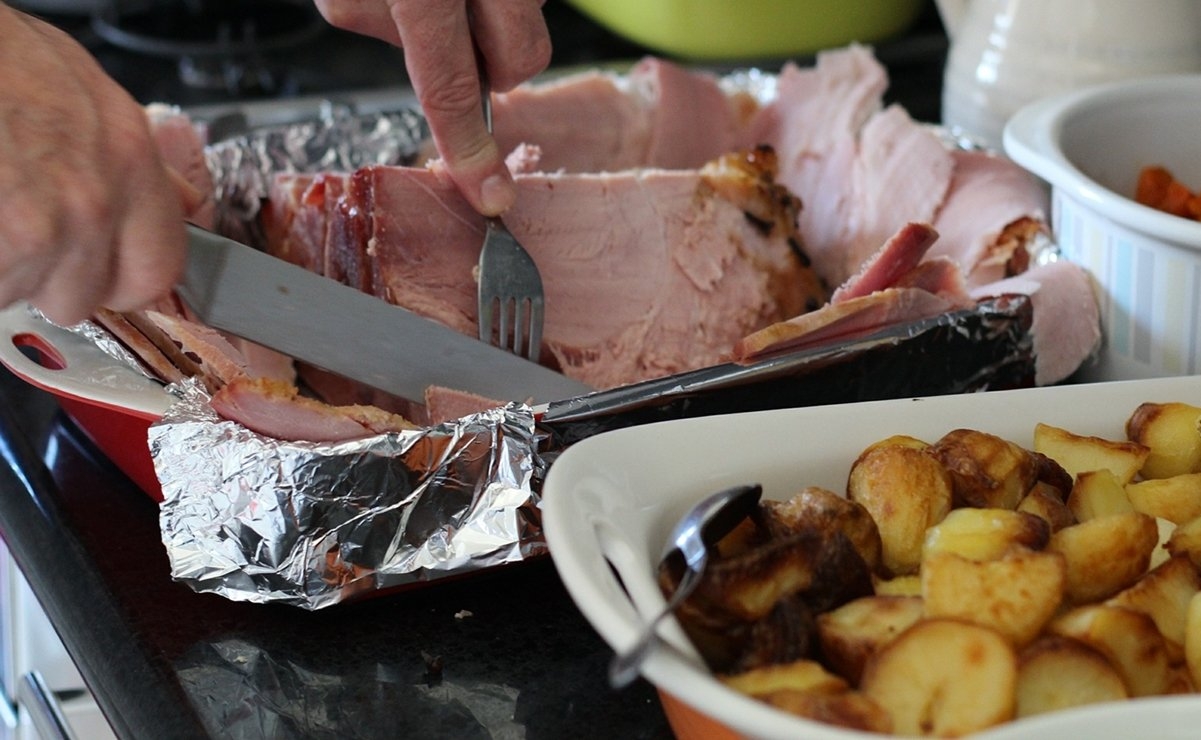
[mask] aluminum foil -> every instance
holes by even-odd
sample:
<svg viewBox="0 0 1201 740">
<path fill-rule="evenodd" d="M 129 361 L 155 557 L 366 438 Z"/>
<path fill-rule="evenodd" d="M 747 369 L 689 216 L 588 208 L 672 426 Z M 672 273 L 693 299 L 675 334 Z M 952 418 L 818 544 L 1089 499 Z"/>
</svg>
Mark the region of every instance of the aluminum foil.
<svg viewBox="0 0 1201 740">
<path fill-rule="evenodd" d="M 513 404 L 434 427 L 337 443 L 286 442 L 262 436 L 215 415 L 200 384 L 190 380 L 174 388 L 180 398 L 149 431 L 151 453 L 164 496 L 159 521 L 174 577 L 198 591 L 218 593 L 232 600 L 284 603 L 315 610 L 365 592 L 394 588 L 528 558 L 545 552 L 532 482 L 538 467 L 534 418 L 530 406 Z"/>
</svg>

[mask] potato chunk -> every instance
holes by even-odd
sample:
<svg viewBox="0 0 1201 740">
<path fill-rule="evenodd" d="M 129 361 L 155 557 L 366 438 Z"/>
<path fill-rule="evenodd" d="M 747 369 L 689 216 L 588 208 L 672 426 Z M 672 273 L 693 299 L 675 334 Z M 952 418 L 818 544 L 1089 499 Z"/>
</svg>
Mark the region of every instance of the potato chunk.
<svg viewBox="0 0 1201 740">
<path fill-rule="evenodd" d="M 849 499 L 860 504 L 870 513 L 877 524 L 882 546 L 881 563 L 889 574 L 898 575 L 915 573 L 920 563 L 922 544 L 927 528 L 941 520 L 951 510 L 952 486 L 950 475 L 943 466 L 923 449 L 912 444 L 899 443 L 877 444 L 866 449 L 853 464 L 848 476 L 847 493 Z"/>
<path fill-rule="evenodd" d="M 931 446 L 930 453 L 946 467 L 952 477 L 955 505 L 988 508 L 1014 509 L 1038 479 L 1039 463 L 1027 450 L 998 436 L 970 429 L 956 429 L 946 434 Z"/>
<path fill-rule="evenodd" d="M 1141 471 L 1144 478 L 1166 478 L 1185 473 L 1201 472 L 1201 407 L 1179 402 L 1159 403 L 1141 403 L 1125 424 L 1128 439 L 1146 446 L 1150 451 Z"/>
<path fill-rule="evenodd" d="M 1076 521 L 1084 521 L 1107 515 L 1130 512 L 1135 510 L 1128 496 L 1124 485 L 1110 469 L 1103 468 L 1098 470 L 1085 471 L 1078 474 L 1067 501 L 1067 505 Z"/>
<path fill-rule="evenodd" d="M 1092 604 L 1075 609 L 1053 620 L 1047 629 L 1052 633 L 1076 639 L 1088 645 L 1106 657 L 1121 675 L 1131 696 L 1149 696 L 1164 694 L 1172 684 L 1173 676 L 1165 640 L 1150 617 L 1142 613 L 1121 607 Z"/>
<path fill-rule="evenodd" d="M 1020 511 L 997 508 L 960 508 L 952 511 L 940 522 L 926 530 L 922 552 L 923 562 L 936 552 L 952 552 L 971 559 L 982 561 L 998 558 L 1015 546 L 1041 551 L 1048 543 L 1051 535 L 1049 523 L 1037 516 Z"/>
<path fill-rule="evenodd" d="M 1037 552 L 1014 547 L 1001 558 L 984 562 L 972 560 L 950 552 L 938 552 L 924 560 L 921 569 L 923 603 L 926 616 L 956 618 L 993 629 L 1019 648 L 1033 641 L 1059 608 L 1064 599 L 1067 567 L 1062 555 L 1051 552 Z"/>
<path fill-rule="evenodd" d="M 1052 535 L 1047 550 L 1063 554 L 1067 564 L 1067 597 L 1070 602 L 1079 604 L 1107 598 L 1130 585 L 1147 571 L 1152 553 L 1159 540 L 1159 533 L 1155 519 L 1144 514 L 1133 512 L 1097 518 L 1065 528 Z"/>
<path fill-rule="evenodd" d="M 1170 478 L 1144 480 L 1130 483 L 1125 486 L 1126 494 L 1135 510 L 1152 516 L 1164 518 L 1177 524 L 1183 524 L 1201 516 L 1201 473 L 1179 474 Z"/>
<path fill-rule="evenodd" d="M 1040 480 L 1031 489 L 1018 505 L 1017 510 L 1035 515 L 1048 522 L 1052 533 L 1077 522 L 1075 516 L 1062 498 L 1057 488 Z"/>
<path fill-rule="evenodd" d="M 817 617 L 817 629 L 821 653 L 832 669 L 853 684 L 858 684 L 865 664 L 868 658 L 923 616 L 923 606 L 921 597 L 876 595 L 857 599 Z"/>
<path fill-rule="evenodd" d="M 1013 718 L 1016 704 L 1017 660 L 1014 650 L 1003 637 L 991 629 L 952 619 L 924 619 L 911 627 L 874 655 L 865 667 L 860 690 L 892 715 L 896 734 L 916 736 L 963 736 L 995 725 Z"/>
<path fill-rule="evenodd" d="M 1201 568 L 1201 518 L 1196 518 L 1186 523 L 1177 525 L 1168 538 L 1165 544 L 1166 550 L 1173 556 L 1186 556 L 1195 567 Z"/>
<path fill-rule="evenodd" d="M 1132 480 L 1142 467 L 1150 452 L 1147 447 L 1136 442 L 1109 440 L 1093 436 L 1080 435 L 1064 429 L 1043 423 L 1037 423 L 1034 432 L 1034 450 L 1049 457 L 1057 462 L 1074 478 L 1081 472 L 1103 469 L 1110 469 L 1123 484 Z"/>
<path fill-rule="evenodd" d="M 788 663 L 763 666 L 741 673 L 722 677 L 722 681 L 729 686 L 745 694 L 756 697 L 762 697 L 781 691 L 791 691 L 811 693 L 832 693 L 844 691 L 849 688 L 847 680 L 826 670 L 822 664 L 813 660 L 803 659 Z"/>
<path fill-rule="evenodd" d="M 1132 585 L 1108 600 L 1107 604 L 1123 607 L 1144 613 L 1150 616 L 1167 642 L 1170 659 L 1176 662 L 1183 658 L 1188 605 L 1193 596 L 1201 590 L 1201 576 L 1188 559 L 1183 557 L 1174 557 L 1149 572 Z"/>
<path fill-rule="evenodd" d="M 1129 695 L 1122 677 L 1108 659 L 1094 649 L 1079 641 L 1061 636 L 1048 636 L 1039 639 L 1020 653 L 1017 689 L 1017 717 L 1026 717 L 1088 704 L 1126 699 Z"/>
<path fill-rule="evenodd" d="M 796 532 L 811 529 L 827 532 L 837 530 L 846 535 L 870 569 L 875 571 L 880 567 L 882 546 L 878 526 L 869 511 L 860 504 L 826 489 L 818 487 L 806 487 L 786 501 L 764 501 L 762 505 L 778 524 L 790 532 Z"/>
</svg>

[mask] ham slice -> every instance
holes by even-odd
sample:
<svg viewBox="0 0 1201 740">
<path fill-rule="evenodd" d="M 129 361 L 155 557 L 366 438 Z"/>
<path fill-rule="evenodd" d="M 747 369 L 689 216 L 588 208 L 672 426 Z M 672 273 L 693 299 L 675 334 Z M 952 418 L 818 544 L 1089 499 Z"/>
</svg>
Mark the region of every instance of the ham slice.
<svg viewBox="0 0 1201 740">
<path fill-rule="evenodd" d="M 211 404 L 213 409 L 224 418 L 237 422 L 257 433 L 278 439 L 323 442 L 345 441 L 383 433 L 409 430 L 417 428 L 406 419 L 373 406 L 334 406 L 299 395 L 296 387 L 275 380 L 242 376 L 227 383 L 213 395 Z"/>
<path fill-rule="evenodd" d="M 546 290 L 545 359 L 567 374 L 596 387 L 611 387 L 712 364 L 726 357 L 733 342 L 750 331 L 822 304 L 827 291 L 805 262 L 793 224 L 798 203 L 774 183 L 774 157 L 762 150 L 722 159 L 701 170 L 642 169 L 608 174 L 518 173 L 519 201 L 505 216 L 506 223 L 538 263 Z M 337 224 L 326 231 L 325 251 L 355 256 L 354 273 L 370 275 L 368 291 L 470 335 L 476 332 L 476 291 L 472 276 L 483 237 L 483 221 L 436 169 L 373 166 L 354 172 L 335 212 Z M 295 192 L 288 175 L 276 182 L 276 191 Z"/>
<path fill-rule="evenodd" d="M 189 221 L 205 228 L 213 228 L 216 216 L 215 186 L 204 155 L 205 133 L 187 115 L 177 108 L 160 104 L 153 104 L 145 107 L 147 117 L 155 143 L 163 160 L 190 185 L 201 198 L 194 203 L 190 203 L 186 216 Z"/>
<path fill-rule="evenodd" d="M 1009 160 L 990 153 L 958 150 L 951 153 L 955 164 L 953 177 L 946 197 L 933 223 L 941 236 L 938 243 L 930 250 L 930 257 L 945 256 L 955 260 L 963 270 L 971 287 L 991 283 L 1025 267 L 1023 262 L 1015 268 L 1008 267 L 1010 262 L 1036 232 L 1045 232 L 1047 195 L 1045 189 L 1028 173 Z"/>
<path fill-rule="evenodd" d="M 853 340 L 893 325 L 936 316 L 955 308 L 955 304 L 943 297 L 918 288 L 887 288 L 869 294 L 826 305 L 820 309 L 768 327 L 745 337 L 736 344 L 733 352 L 735 360 L 745 363 L 771 355 L 800 350 L 826 344 Z"/>
<path fill-rule="evenodd" d="M 540 168 L 548 172 L 612 172 L 635 168 L 694 169 L 723 154 L 755 144 L 748 135 L 748 125 L 758 103 L 747 95 L 727 95 L 714 75 L 691 70 L 657 58 L 645 57 L 623 76 L 590 70 L 546 83 L 522 86 L 512 91 L 494 96 L 494 132 L 501 151 L 512 151 L 523 144 L 536 144 L 541 150 Z"/>
<path fill-rule="evenodd" d="M 914 270 L 938 238 L 938 232 L 927 223 L 911 223 L 904 226 L 881 246 L 873 256 L 865 260 L 858 274 L 851 277 L 832 294 L 830 303 L 838 303 L 865 295 L 895 285 L 902 276 Z"/>
<path fill-rule="evenodd" d="M 542 150 L 541 165 L 546 171 L 593 172 L 643 166 L 650 139 L 650 117 L 643 102 L 627 93 L 617 75 L 596 71 L 589 71 L 538 85 L 524 85 L 506 93 L 495 94 L 493 104 L 494 135 L 502 151 L 511 151 L 523 143 L 537 144 Z"/>
<path fill-rule="evenodd" d="M 777 97 L 756 114 L 749 129 L 753 142 L 770 144 L 779 153 L 780 182 L 801 199 L 804 205 L 799 221 L 800 231 L 818 273 L 832 284 L 841 284 L 851 273 L 845 268 L 842 248 L 848 241 L 847 227 L 858 205 L 854 202 L 853 164 L 857 154 L 859 130 L 881 106 L 882 95 L 887 86 L 887 73 L 866 47 L 852 46 L 847 49 L 819 54 L 815 66 L 803 69 L 791 63 L 784 66 L 777 79 Z"/>
<path fill-rule="evenodd" d="M 99 308 L 93 317 L 95 321 L 108 331 L 138 358 L 151 373 L 168 383 L 180 381 L 199 369 L 179 352 L 172 342 L 166 341 L 155 342 L 133 323 L 127 315 L 104 308 Z M 180 367 L 181 361 L 189 364 L 191 372 L 187 373 Z M 172 357 L 159 346 L 166 345 L 174 352 Z"/>
<path fill-rule="evenodd" d="M 1060 260 L 1033 267 L 1020 275 L 975 288 L 972 295 L 979 299 L 1013 293 L 1030 295 L 1033 309 L 1031 332 L 1035 355 L 1035 383 L 1041 386 L 1066 380 L 1097 347 L 1101 340 L 1099 310 L 1089 275 L 1083 268 L 1071 262 Z"/>
</svg>

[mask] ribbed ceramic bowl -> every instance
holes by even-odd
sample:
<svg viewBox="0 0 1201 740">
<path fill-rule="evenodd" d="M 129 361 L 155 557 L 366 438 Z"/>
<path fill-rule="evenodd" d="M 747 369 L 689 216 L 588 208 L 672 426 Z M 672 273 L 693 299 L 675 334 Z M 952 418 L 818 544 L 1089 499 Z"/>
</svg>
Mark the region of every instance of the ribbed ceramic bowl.
<svg viewBox="0 0 1201 740">
<path fill-rule="evenodd" d="M 1163 213 L 1133 201 L 1139 170 L 1148 165 L 1164 165 L 1194 190 L 1201 189 L 1201 75 L 1184 75 L 1110 84 L 1047 98 L 1024 107 L 1008 123 L 1003 135 L 1006 154 L 1051 184 L 1053 230 L 1064 255 L 1087 268 L 1095 278 L 1101 309 L 1105 344 L 1098 363 L 1081 371 L 1086 380 L 1106 380 L 1187 374 L 1201 371 L 1201 223 Z"/>
<path fill-rule="evenodd" d="M 924 0 L 707 0 L 567 0 L 571 5 L 620 36 L 658 52 L 699 60 L 738 60 L 780 58 L 845 45 L 851 42 L 871 43 L 891 38 L 906 31 L 916 19 L 925 4 Z"/>
</svg>

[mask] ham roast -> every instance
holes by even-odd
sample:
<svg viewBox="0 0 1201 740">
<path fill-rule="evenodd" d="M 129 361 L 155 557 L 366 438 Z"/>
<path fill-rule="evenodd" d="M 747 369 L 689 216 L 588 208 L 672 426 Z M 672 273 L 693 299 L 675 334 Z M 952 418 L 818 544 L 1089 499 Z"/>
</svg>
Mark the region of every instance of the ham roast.
<svg viewBox="0 0 1201 740">
<path fill-rule="evenodd" d="M 1099 321 L 1086 274 L 1067 262 L 1030 269 L 1032 246 L 1047 237 L 1045 193 L 1028 173 L 997 154 L 954 150 L 929 126 L 913 121 L 902 108 L 881 103 L 888 76 L 868 48 L 856 45 L 821 53 L 811 69 L 788 64 L 775 76 L 773 93 L 761 99 L 714 76 L 648 57 L 623 76 L 593 70 L 495 95 L 495 131 L 520 192 L 505 222 L 532 254 L 543 275 L 548 300 L 542 362 L 601 389 L 707 366 L 732 358 L 749 361 L 802 347 L 853 338 L 865 332 L 963 307 L 980 298 L 1018 292 L 1032 297 L 1039 384 L 1061 381 L 1085 359 L 1099 339 Z M 424 166 L 367 166 L 355 172 L 279 173 L 260 214 L 268 252 L 471 334 L 476 334 L 474 273 L 484 222 L 458 194 L 436 160 Z M 299 371 L 309 389 L 330 403 L 397 411 L 423 424 L 489 402 L 456 389 L 430 389 L 425 399 L 394 399 L 309 367 Z M 276 385 L 244 381 L 236 374 L 207 380 L 240 401 L 223 405 L 228 415 L 268 415 L 273 434 L 287 433 L 279 410 L 299 401 Z M 360 410 L 318 410 L 306 399 L 296 424 L 313 435 L 315 414 L 327 413 L 331 430 L 345 430 L 362 417 Z M 201 336 L 160 319 L 155 330 Z M 167 161 L 190 161 L 174 144 Z M 215 358 L 202 358 L 204 367 L 229 369 Z M 244 363 L 250 348 L 235 347 Z"/>
</svg>

